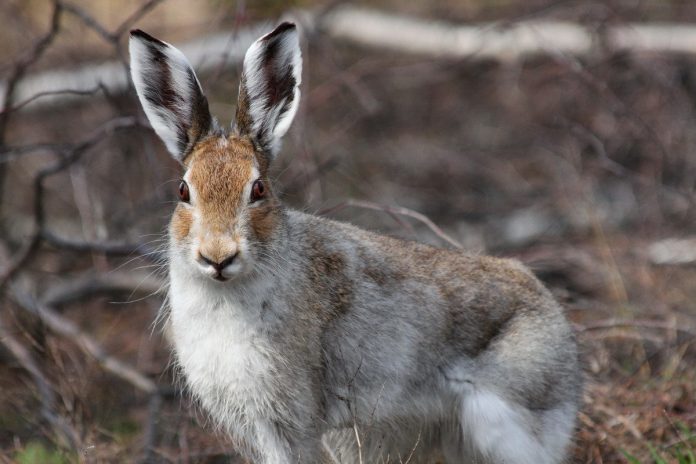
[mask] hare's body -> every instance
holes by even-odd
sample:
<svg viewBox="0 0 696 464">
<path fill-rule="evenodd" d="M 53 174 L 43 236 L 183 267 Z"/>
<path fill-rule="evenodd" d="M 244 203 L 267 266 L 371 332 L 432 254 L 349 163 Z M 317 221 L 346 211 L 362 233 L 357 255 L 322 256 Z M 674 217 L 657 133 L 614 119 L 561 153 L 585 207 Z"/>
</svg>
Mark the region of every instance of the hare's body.
<svg viewBox="0 0 696 464">
<path fill-rule="evenodd" d="M 188 62 L 176 48 L 136 30 L 131 37 L 132 75 L 143 106 L 156 132 L 186 169 L 179 188 L 180 201 L 170 224 L 169 277 L 169 322 L 178 364 L 194 397 L 249 458 L 260 464 L 422 462 L 438 458 L 450 464 L 465 462 L 547 464 L 562 462 L 573 428 L 581 385 L 574 338 L 558 304 L 528 270 L 515 261 L 463 254 L 381 236 L 348 225 L 285 209 L 272 192 L 267 170 L 298 105 L 301 59 L 295 26 L 286 23 L 257 41 L 246 54 L 234 131 L 220 129 L 208 112 L 207 101 Z"/>
<path fill-rule="evenodd" d="M 259 269 L 273 268 L 226 288 L 183 265 L 175 251 L 171 256 L 171 321 L 178 360 L 194 394 L 225 430 L 249 443 L 264 443 L 261 462 L 312 462 L 311 458 L 284 454 L 299 450 L 315 454 L 323 432 L 348 428 L 348 433 L 332 435 L 345 449 L 334 450 L 346 462 L 358 462 L 354 425 L 361 436 L 362 454 L 376 453 L 382 459 L 408 456 L 414 447 L 419 452 L 440 447 L 444 438 L 445 453 L 455 454 L 451 462 L 459 462 L 468 444 L 457 438 L 446 448 L 461 426 L 494 448 L 511 445 L 519 463 L 555 462 L 562 456 L 574 422 L 579 383 L 575 349 L 569 328 L 559 308 L 537 280 L 517 262 L 469 255 L 376 235 L 351 226 L 287 210 L 277 231 L 279 247 L 269 249 Z M 376 456 L 363 457 L 363 462 L 380 462 Z M 537 448 L 523 443 L 539 440 Z M 527 447 L 530 459 L 521 460 Z"/>
</svg>

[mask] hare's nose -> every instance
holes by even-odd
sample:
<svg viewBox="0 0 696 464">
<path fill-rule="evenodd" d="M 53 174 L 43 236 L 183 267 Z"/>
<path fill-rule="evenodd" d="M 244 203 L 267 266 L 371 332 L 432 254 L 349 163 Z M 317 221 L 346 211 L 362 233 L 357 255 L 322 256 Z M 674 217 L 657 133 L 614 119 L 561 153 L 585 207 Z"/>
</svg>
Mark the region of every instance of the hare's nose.
<svg viewBox="0 0 696 464">
<path fill-rule="evenodd" d="M 199 260 L 206 264 L 211 265 L 219 274 L 226 267 L 232 263 L 236 257 L 238 253 L 236 252 L 219 262 L 217 262 L 205 256 L 199 252 Z"/>
</svg>

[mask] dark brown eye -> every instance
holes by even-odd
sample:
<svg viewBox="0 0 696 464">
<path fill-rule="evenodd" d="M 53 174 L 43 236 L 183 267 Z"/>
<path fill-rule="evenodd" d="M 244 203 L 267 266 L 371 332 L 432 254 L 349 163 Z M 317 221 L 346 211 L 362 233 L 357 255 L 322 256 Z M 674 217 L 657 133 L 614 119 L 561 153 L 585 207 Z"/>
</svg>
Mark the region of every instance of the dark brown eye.
<svg viewBox="0 0 696 464">
<path fill-rule="evenodd" d="M 189 203 L 190 199 L 189 188 L 186 182 L 182 180 L 179 185 L 179 195 L 180 201 L 184 202 Z"/>
<path fill-rule="evenodd" d="M 266 187 L 261 179 L 257 179 L 252 185 L 251 196 L 251 202 L 255 202 L 265 197 L 266 191 Z"/>
</svg>

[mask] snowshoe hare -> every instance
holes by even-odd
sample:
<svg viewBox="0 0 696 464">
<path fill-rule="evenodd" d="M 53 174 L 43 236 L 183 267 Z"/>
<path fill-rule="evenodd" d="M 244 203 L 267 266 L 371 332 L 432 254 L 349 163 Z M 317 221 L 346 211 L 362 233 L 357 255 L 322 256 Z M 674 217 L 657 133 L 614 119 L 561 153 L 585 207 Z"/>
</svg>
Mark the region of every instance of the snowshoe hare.
<svg viewBox="0 0 696 464">
<path fill-rule="evenodd" d="M 185 171 L 169 230 L 169 305 L 167 316 L 176 358 L 191 394 L 250 461 L 263 464 L 416 462 L 541 464 L 564 462 L 573 431 L 581 390 L 581 378 L 574 335 L 558 304 L 529 270 L 516 261 L 467 254 L 386 237 L 348 225 L 285 208 L 276 195 L 268 173 L 299 105 L 302 60 L 296 25 L 286 22 L 251 45 L 244 59 L 236 115 L 231 130 L 220 126 L 209 112 L 207 100 L 191 65 L 179 50 L 137 29 L 130 34 L 131 77 L 150 124 Z"/>
</svg>

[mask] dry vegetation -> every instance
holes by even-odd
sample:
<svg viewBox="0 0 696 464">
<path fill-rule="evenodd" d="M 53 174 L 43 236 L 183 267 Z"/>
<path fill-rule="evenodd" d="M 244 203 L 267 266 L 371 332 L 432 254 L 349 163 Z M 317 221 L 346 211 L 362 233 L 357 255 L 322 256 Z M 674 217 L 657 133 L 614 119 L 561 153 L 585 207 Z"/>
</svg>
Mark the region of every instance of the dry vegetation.
<svg viewBox="0 0 696 464">
<path fill-rule="evenodd" d="M 533 268 L 564 304 L 579 333 L 587 379 L 585 402 L 580 416 L 573 462 L 696 462 L 696 218 L 696 55 L 635 55 L 604 50 L 582 58 L 545 56 L 502 64 L 477 60 L 444 61 L 355 48 L 315 33 L 307 36 L 303 107 L 285 145 L 275 176 L 289 204 L 387 233 L 449 246 L 421 221 L 398 214 L 397 206 L 422 213 L 471 251 L 517 257 Z M 175 42 L 216 30 L 232 29 L 283 10 L 276 2 L 231 2 L 129 1 L 116 11 L 100 2 L 14 1 L 0 5 L 5 26 L 0 63 L 8 103 L 0 116 L 0 462 L 227 462 L 234 454 L 225 441 L 206 430 L 205 421 L 174 386 L 167 347 L 153 324 L 160 303 L 162 235 L 174 198 L 178 169 L 146 125 L 132 90 L 118 95 L 97 88 L 59 106 L 26 105 L 12 99 L 13 85 L 37 70 L 55 67 L 74 68 L 83 62 L 124 57 L 125 31 L 136 24 Z M 599 31 L 604 24 L 633 20 L 687 21 L 696 17 L 696 7 L 687 2 L 629 1 L 599 2 L 468 1 L 411 2 L 402 12 L 454 19 L 511 21 L 530 16 L 578 20 Z M 202 77 L 214 110 L 223 121 L 232 116 L 239 66 L 232 63 Z M 403 2 L 384 1 L 379 4 L 396 12 Z"/>
</svg>

